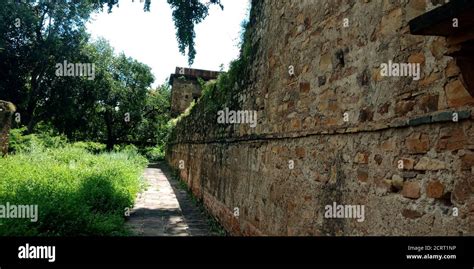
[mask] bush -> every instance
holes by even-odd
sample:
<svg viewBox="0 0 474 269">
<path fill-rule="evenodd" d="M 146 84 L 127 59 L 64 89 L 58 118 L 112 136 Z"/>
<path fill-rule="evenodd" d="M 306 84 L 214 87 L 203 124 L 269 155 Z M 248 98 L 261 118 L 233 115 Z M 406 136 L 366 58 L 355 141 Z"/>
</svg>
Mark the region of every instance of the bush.
<svg viewBox="0 0 474 269">
<path fill-rule="evenodd" d="M 11 129 L 10 133 L 9 152 L 14 153 L 24 153 L 43 150 L 46 148 L 59 148 L 63 147 L 67 145 L 68 141 L 66 137 L 62 135 L 58 135 L 54 136 L 51 132 L 46 132 L 37 134 L 33 134 L 25 135 L 26 128 L 23 128 L 16 129 Z"/>
<path fill-rule="evenodd" d="M 0 236 L 66 236 L 89 235 L 118 235 L 127 234 L 124 224 L 124 209 L 132 205 L 141 185 L 140 177 L 147 162 L 142 156 L 128 152 L 114 152 L 95 155 L 82 148 L 83 144 L 76 143 L 72 146 L 66 146 L 62 148 L 37 149 L 27 152 L 22 152 L 0 159 L 0 205 L 4 205 L 8 202 L 15 205 L 38 205 L 38 222 L 32 222 L 28 219 L 12 219 L 0 218 Z"/>
<path fill-rule="evenodd" d="M 86 141 L 88 142 L 81 141 L 80 142 L 76 142 L 71 145 L 75 148 L 77 148 L 87 150 L 88 152 L 96 154 L 105 152 L 106 150 L 106 145 L 101 143 Z"/>
<path fill-rule="evenodd" d="M 158 146 L 152 147 L 147 147 L 140 151 L 140 153 L 146 157 L 149 161 L 159 161 L 163 160 L 165 155 L 164 146 L 156 145 Z"/>
</svg>

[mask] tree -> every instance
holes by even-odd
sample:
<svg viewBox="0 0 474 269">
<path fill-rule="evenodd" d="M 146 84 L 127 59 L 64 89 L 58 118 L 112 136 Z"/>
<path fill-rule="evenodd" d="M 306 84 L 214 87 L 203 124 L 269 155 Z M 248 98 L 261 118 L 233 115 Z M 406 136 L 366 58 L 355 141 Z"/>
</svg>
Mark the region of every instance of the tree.
<svg viewBox="0 0 474 269">
<path fill-rule="evenodd" d="M 98 41 L 90 45 L 88 49 L 93 62 L 97 63 L 96 66 L 96 78 L 92 81 L 85 81 L 89 86 L 84 87 L 90 90 L 92 99 L 95 100 L 92 111 L 88 113 L 88 124 L 86 125 L 89 130 L 95 130 L 92 135 L 96 138 L 105 137 L 108 149 L 112 149 L 118 140 L 126 138 L 141 121 L 145 110 L 149 89 L 154 80 L 150 67 L 122 54 L 115 56 L 113 49 L 107 41 L 103 39 L 99 39 Z"/>
<path fill-rule="evenodd" d="M 142 113 L 142 119 L 133 131 L 129 139 L 135 141 L 143 141 L 150 143 L 161 145 L 165 144 L 167 140 L 169 126 L 169 122 L 171 118 L 170 109 L 170 98 L 171 94 L 170 87 L 167 83 L 157 88 L 149 91 L 146 100 L 146 105 Z"/>
<path fill-rule="evenodd" d="M 71 140 L 84 140 L 107 141 L 108 148 L 112 149 L 115 143 L 124 141 L 162 143 L 166 140 L 169 117 L 169 85 L 164 85 L 152 91 L 150 86 L 154 79 L 149 67 L 122 54 L 117 56 L 110 45 L 103 39 L 91 44 L 85 29 L 85 24 L 93 12 L 101 10 L 107 5 L 109 12 L 118 4 L 117 0 L 93 0 L 88 1 L 47 1 L 9 2 L 4 4 L 0 10 L 0 98 L 16 103 L 22 122 L 15 127 L 27 126 L 28 133 L 33 132 L 38 124 L 38 129 L 50 128 L 59 133 L 66 134 Z M 180 49 L 183 53 L 187 48 L 191 63 L 195 56 L 194 43 L 194 25 L 206 18 L 210 4 L 220 4 L 220 0 L 212 0 L 206 4 L 196 1 L 168 0 L 172 7 Z M 80 76 L 63 76 L 58 73 L 57 65 L 65 62 L 95 64 L 95 76 L 93 80 Z M 151 2 L 146 0 L 144 10 L 149 11 Z"/>
<path fill-rule="evenodd" d="M 78 86 L 81 81 L 59 78 L 55 74 L 55 64 L 66 60 L 70 62 L 85 61 L 84 56 L 79 53 L 87 42 L 89 37 L 85 31 L 85 24 L 89 18 L 91 13 L 100 10 L 107 6 L 110 13 L 119 0 L 89 0 L 87 1 L 35 1 L 26 3 L 13 1 L 5 3 L 0 10 L 0 96 L 5 99 L 17 104 L 22 121 L 28 128 L 28 132 L 32 132 L 37 123 L 43 120 L 65 120 L 62 129 L 69 130 L 67 126 L 74 116 L 70 114 L 55 116 L 48 107 L 54 107 L 58 109 L 62 106 L 72 107 L 78 104 L 77 99 L 83 98 L 74 91 L 71 86 Z M 184 54 L 188 50 L 188 62 L 192 64 L 196 54 L 194 46 L 194 25 L 200 22 L 207 16 L 210 5 L 216 4 L 223 8 L 219 0 L 211 0 L 204 4 L 197 0 L 167 0 L 173 9 L 173 18 L 177 31 L 177 36 L 180 52 Z M 146 0 L 144 6 L 144 11 L 150 11 L 151 1 Z M 80 125 L 84 123 L 79 121 L 72 121 Z"/>
<path fill-rule="evenodd" d="M 56 85 L 59 79 L 55 74 L 55 64 L 65 59 L 71 60 L 78 57 L 77 52 L 83 44 L 87 42 L 87 36 L 84 26 L 95 6 L 85 2 L 79 2 L 67 3 L 61 0 L 56 3 L 45 1 L 40 1 L 32 3 L 12 2 L 4 3 L 0 12 L 0 93 L 2 97 L 18 105 L 18 111 L 21 115 L 22 122 L 26 123 L 29 132 L 32 132 L 37 122 L 46 116 L 45 112 L 49 110 L 46 107 L 51 100 L 52 90 L 61 91 Z"/>
</svg>

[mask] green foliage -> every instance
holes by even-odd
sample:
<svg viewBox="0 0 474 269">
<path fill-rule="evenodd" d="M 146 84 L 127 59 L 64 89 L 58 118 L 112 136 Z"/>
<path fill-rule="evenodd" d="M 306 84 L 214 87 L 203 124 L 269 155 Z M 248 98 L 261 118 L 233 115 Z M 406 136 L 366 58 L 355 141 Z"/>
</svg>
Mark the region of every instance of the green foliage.
<svg viewBox="0 0 474 269">
<path fill-rule="evenodd" d="M 38 222 L 32 222 L 28 219 L 0 219 L 0 235 L 27 236 L 65 236 L 88 235 L 119 235 L 128 233 L 124 226 L 124 211 L 126 207 L 130 207 L 140 187 L 140 175 L 147 162 L 144 158 L 136 154 L 117 152 L 94 155 L 81 148 L 77 145 L 60 148 L 52 148 L 23 153 L 19 153 L 0 159 L 0 173 L 2 177 L 0 184 L 0 204 L 8 203 L 18 205 L 38 205 Z"/>
<path fill-rule="evenodd" d="M 72 144 L 72 147 L 76 148 L 83 149 L 91 153 L 97 154 L 102 153 L 104 153 L 106 149 L 106 145 L 105 144 L 89 141 L 80 141 Z"/>
<path fill-rule="evenodd" d="M 186 53 L 186 49 L 188 49 L 188 59 L 189 65 L 192 65 L 196 54 L 196 51 L 194 45 L 195 34 L 194 25 L 200 23 L 208 14 L 208 7 L 204 4 L 203 4 L 198 0 L 189 0 L 185 1 L 179 0 L 168 0 L 168 4 L 170 4 L 173 11 L 173 19 L 175 23 L 177 40 L 178 42 L 179 50 L 183 55 Z"/>
<path fill-rule="evenodd" d="M 127 145 L 115 145 L 114 147 L 114 151 L 117 152 L 121 152 L 127 154 L 135 155 L 138 154 L 138 149 L 135 145 L 129 144 Z"/>
<path fill-rule="evenodd" d="M 158 146 L 150 147 L 146 147 L 142 149 L 139 150 L 140 154 L 141 154 L 147 158 L 150 162 L 162 161 L 164 159 L 165 153 L 164 148 L 166 147 L 163 145 L 156 145 Z"/>
<path fill-rule="evenodd" d="M 0 11 L 0 58 L 0 70 L 8 70 L 8 72 L 0 72 L 0 91 L 3 99 L 10 101 L 16 105 L 22 116 L 22 121 L 28 126 L 29 131 L 42 119 L 52 116 L 48 113 L 56 111 L 48 106 L 57 100 L 67 99 L 70 92 L 67 87 L 73 88 L 79 80 L 70 79 L 67 86 L 63 83 L 64 79 L 55 76 L 55 64 L 66 60 L 70 61 L 86 62 L 82 54 L 78 53 L 87 41 L 87 34 L 85 30 L 85 24 L 94 8 L 88 1 L 76 1 L 69 3 L 65 1 L 36 1 L 29 3 L 14 1 L 3 1 Z"/>
<path fill-rule="evenodd" d="M 228 72 L 221 73 L 216 81 L 212 81 L 202 84 L 202 90 L 203 88 L 202 96 L 199 101 L 202 102 L 205 108 L 205 113 L 210 113 L 212 114 L 225 107 L 232 104 L 235 100 L 233 97 L 235 96 L 234 92 L 244 88 L 247 84 L 248 69 L 253 58 L 256 49 L 251 45 L 249 23 L 244 21 L 242 24 L 243 30 L 241 44 L 241 54 L 239 58 L 231 62 Z"/>
<path fill-rule="evenodd" d="M 173 127 L 184 118 L 191 114 L 192 111 L 195 106 L 196 102 L 193 100 L 187 108 L 177 117 L 173 119 L 171 119 L 169 123 L 171 127 Z"/>
<path fill-rule="evenodd" d="M 249 71 L 256 53 L 258 44 L 253 44 L 251 37 L 252 28 L 250 22 L 243 21 L 242 26 L 243 29 L 241 37 L 241 52 L 239 58 L 231 62 L 228 72 L 221 73 L 217 80 L 205 82 L 201 81 L 202 94 L 198 101 L 196 106 L 191 106 L 184 112 L 176 118 L 170 121 L 172 128 L 169 136 L 169 140 L 176 139 L 179 132 L 176 128 L 178 122 L 190 119 L 198 119 L 203 122 L 212 123 L 216 122 L 216 115 L 218 111 L 226 107 L 237 110 L 239 105 L 237 100 L 238 92 L 249 85 Z"/>
<path fill-rule="evenodd" d="M 159 145 L 164 145 L 166 142 L 170 127 L 168 123 L 171 117 L 170 114 L 170 89 L 169 85 L 165 84 L 156 89 L 148 91 L 146 102 L 142 115 L 142 119 L 135 127 L 131 133 L 127 135 L 127 140 L 142 141 Z"/>
<path fill-rule="evenodd" d="M 168 132 L 169 86 L 163 86 L 156 90 L 149 90 L 154 80 L 150 67 L 122 54 L 116 55 L 108 42 L 102 39 L 91 43 L 84 27 L 91 14 L 107 6 L 111 9 L 119 1 L 98 0 L 100 1 L 74 1 L 70 3 L 63 1 L 35 1 L 28 3 L 14 3 L 10 1 L 0 9 L 0 70 L 8 70 L 8 72 L 0 72 L 0 94 L 3 99 L 13 102 L 21 115 L 21 124 L 13 122 L 12 127 L 17 128 L 26 127 L 27 133 L 41 132 L 40 125 L 51 126 L 57 133 L 65 134 L 72 141 L 107 141 L 108 150 L 112 150 L 115 143 L 126 142 L 164 143 Z M 72 63 L 95 63 L 95 76 L 94 80 L 79 76 L 56 76 L 56 64 L 65 62 Z M 130 121 L 124 121 L 125 113 L 129 115 Z"/>
<path fill-rule="evenodd" d="M 26 129 L 24 126 L 23 128 L 13 129 L 10 130 L 10 135 L 9 152 L 14 153 L 22 153 L 31 152 L 48 148 L 59 148 L 63 147 L 67 145 L 68 141 L 66 137 L 61 135 L 55 135 L 51 132 L 45 132 L 37 134 L 33 134 L 25 135 Z"/>
</svg>

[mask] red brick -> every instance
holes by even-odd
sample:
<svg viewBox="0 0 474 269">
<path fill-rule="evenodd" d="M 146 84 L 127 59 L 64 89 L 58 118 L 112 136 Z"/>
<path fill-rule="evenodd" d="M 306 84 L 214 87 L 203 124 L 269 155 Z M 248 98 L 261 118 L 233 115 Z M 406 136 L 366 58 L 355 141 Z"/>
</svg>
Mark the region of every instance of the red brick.
<svg viewBox="0 0 474 269">
<path fill-rule="evenodd" d="M 441 132 L 440 138 L 437 144 L 436 148 L 438 152 L 445 150 L 454 151 L 454 150 L 458 150 L 464 148 L 467 142 L 467 137 L 461 127 L 456 127 L 458 128 L 450 129 L 443 129 Z"/>
<path fill-rule="evenodd" d="M 368 180 L 368 170 L 363 168 L 361 168 L 357 170 L 357 177 L 359 181 L 363 182 L 367 182 Z"/>
<path fill-rule="evenodd" d="M 459 203 L 465 203 L 471 194 L 471 189 L 469 185 L 469 181 L 466 177 L 462 177 L 456 181 L 453 191 L 453 198 Z"/>
<path fill-rule="evenodd" d="M 402 214 L 405 218 L 414 219 L 420 218 L 423 214 L 417 211 L 409 209 L 404 209 L 402 212 Z"/>
<path fill-rule="evenodd" d="M 300 83 L 300 92 L 304 93 L 308 93 L 310 90 L 310 83 L 308 82 L 304 82 Z"/>
<path fill-rule="evenodd" d="M 413 101 L 401 101 L 395 104 L 395 114 L 398 116 L 405 116 L 408 112 L 412 111 L 415 104 L 415 102 Z"/>
<path fill-rule="evenodd" d="M 427 197 L 434 198 L 440 198 L 443 196 L 444 192 L 444 185 L 438 181 L 434 180 L 436 181 L 431 181 L 427 184 L 426 191 Z"/>
<path fill-rule="evenodd" d="M 471 170 L 471 166 L 472 168 L 474 165 L 474 153 L 470 152 L 461 157 L 461 169 L 464 170 Z"/>
<path fill-rule="evenodd" d="M 301 147 L 297 147 L 296 150 L 296 156 L 299 158 L 304 158 L 305 156 L 305 148 Z"/>
<path fill-rule="evenodd" d="M 405 182 L 401 193 L 404 197 L 414 199 L 418 199 L 420 196 L 420 187 L 418 183 L 416 182 Z"/>
<path fill-rule="evenodd" d="M 422 153 L 426 153 L 429 149 L 430 143 L 428 135 L 424 134 L 417 133 L 413 133 L 411 136 L 406 139 L 405 144 L 410 154 L 411 153 L 417 153 L 415 154 Z"/>
</svg>

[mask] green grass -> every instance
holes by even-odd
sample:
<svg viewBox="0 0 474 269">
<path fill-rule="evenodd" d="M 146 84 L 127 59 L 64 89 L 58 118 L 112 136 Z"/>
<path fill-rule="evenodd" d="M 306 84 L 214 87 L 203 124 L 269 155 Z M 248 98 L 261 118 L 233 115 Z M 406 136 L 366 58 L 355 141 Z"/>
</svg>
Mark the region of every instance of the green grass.
<svg viewBox="0 0 474 269">
<path fill-rule="evenodd" d="M 76 144 L 57 148 L 31 147 L 26 151 L 20 151 L 15 154 L 0 159 L 0 205 L 4 205 L 8 202 L 17 205 L 38 205 L 38 222 L 32 222 L 28 219 L 12 219 L 0 218 L 0 236 L 70 236 L 93 235 L 125 235 L 129 234 L 124 225 L 124 213 L 126 207 L 131 207 L 136 196 L 142 185 L 140 177 L 147 162 L 145 158 L 133 151 L 117 152 L 94 154 L 87 150 L 85 146 Z"/>
</svg>

